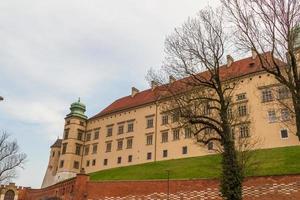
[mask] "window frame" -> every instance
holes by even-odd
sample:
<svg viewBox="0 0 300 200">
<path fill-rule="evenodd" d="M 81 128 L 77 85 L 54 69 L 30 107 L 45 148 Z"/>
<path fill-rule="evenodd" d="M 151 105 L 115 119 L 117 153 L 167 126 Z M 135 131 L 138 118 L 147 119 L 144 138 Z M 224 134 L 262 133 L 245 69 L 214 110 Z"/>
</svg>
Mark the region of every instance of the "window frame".
<svg viewBox="0 0 300 200">
<path fill-rule="evenodd" d="M 127 133 L 135 132 L 134 131 L 134 122 L 128 122 L 127 125 Z"/>
<path fill-rule="evenodd" d="M 127 138 L 126 141 L 126 149 L 132 149 L 133 147 L 133 138 L 131 137 L 132 138 Z"/>
<path fill-rule="evenodd" d="M 107 142 L 106 145 L 106 151 L 104 152 L 111 152 L 112 150 L 112 142 Z M 109 148 L 108 149 L 108 147 L 109 147 Z"/>
<path fill-rule="evenodd" d="M 152 152 L 147 152 L 147 160 L 152 160 Z"/>
<path fill-rule="evenodd" d="M 182 149 L 182 155 L 187 155 L 188 153 L 188 147 L 187 146 L 183 146 Z"/>
<path fill-rule="evenodd" d="M 163 155 L 162 156 L 163 158 L 167 158 L 168 156 L 168 150 L 166 149 L 164 150 L 163 151 Z"/>
<path fill-rule="evenodd" d="M 272 110 L 268 110 L 268 122 L 271 123 L 275 123 L 277 120 L 276 112 L 273 108 Z"/>
<path fill-rule="evenodd" d="M 283 128 L 281 129 L 280 130 L 280 138 L 284 140 L 289 138 L 289 132 L 287 128 Z M 287 136 L 286 137 L 282 137 L 282 131 L 286 131 Z"/>
<path fill-rule="evenodd" d="M 146 137 L 146 145 L 153 145 L 153 134 L 147 134 Z"/>
<path fill-rule="evenodd" d="M 169 116 L 167 114 L 163 114 L 165 115 L 162 115 L 162 125 L 166 125 L 169 124 Z"/>
<path fill-rule="evenodd" d="M 169 139 L 168 134 L 169 136 L 168 132 L 169 131 L 164 131 L 162 132 L 161 133 L 161 143 L 167 143 L 168 141 L 168 137 Z"/>
<path fill-rule="evenodd" d="M 271 89 L 269 88 L 265 88 L 267 89 L 263 89 L 261 92 L 262 97 L 262 101 L 263 103 L 268 102 L 270 102 L 274 100 L 274 97 Z"/>
<path fill-rule="evenodd" d="M 148 129 L 149 128 L 153 128 L 154 126 L 154 117 L 148 117 L 150 118 L 146 118 L 146 128 Z"/>
<path fill-rule="evenodd" d="M 178 128 L 176 128 L 172 130 L 173 137 L 173 141 L 177 141 L 180 140 L 180 129 Z"/>
</svg>

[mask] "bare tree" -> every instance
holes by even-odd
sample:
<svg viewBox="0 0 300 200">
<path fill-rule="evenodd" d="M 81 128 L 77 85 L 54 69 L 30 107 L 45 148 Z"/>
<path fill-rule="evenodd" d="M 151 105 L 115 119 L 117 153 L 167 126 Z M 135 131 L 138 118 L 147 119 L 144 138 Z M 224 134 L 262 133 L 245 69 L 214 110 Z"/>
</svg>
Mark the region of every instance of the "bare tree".
<svg viewBox="0 0 300 200">
<path fill-rule="evenodd" d="M 284 107 L 288 107 L 294 116 L 294 124 L 296 124 L 296 134 L 300 141 L 300 77 L 299 66 L 297 66 L 297 62 L 299 62 L 300 38 L 300 30 L 299 26 L 300 20 L 300 0 L 221 0 L 227 11 L 229 19 L 233 23 L 235 31 L 233 35 L 236 41 L 237 47 L 241 48 L 252 48 L 259 57 L 260 61 L 264 70 L 274 76 L 279 83 L 283 86 L 286 87 L 291 97 L 287 102 L 287 100 L 280 102 Z M 267 53 L 269 54 L 269 59 L 265 59 L 262 55 Z M 278 88 L 278 93 L 280 93 L 280 88 Z"/>
<path fill-rule="evenodd" d="M 232 94 L 237 83 L 231 80 L 227 80 L 223 73 L 227 66 L 222 66 L 226 58 L 225 53 L 227 49 L 229 38 L 225 31 L 223 24 L 222 9 L 213 10 L 211 7 L 200 11 L 197 17 L 188 19 L 180 28 L 177 28 L 173 34 L 167 37 L 165 44 L 166 59 L 161 72 L 157 73 L 149 72 L 148 75 L 153 81 L 162 83 L 157 92 L 162 96 L 160 103 L 163 110 L 172 114 L 174 119 L 179 119 L 178 126 L 189 127 L 198 142 L 207 145 L 213 143 L 221 145 L 222 149 L 222 169 L 221 184 L 220 188 L 223 198 L 233 200 L 238 200 L 242 199 L 242 190 L 243 172 L 238 160 L 238 154 L 234 134 L 232 131 L 234 120 L 232 113 Z M 163 77 L 170 77 L 170 83 L 165 83 Z M 181 79 L 176 82 L 174 78 Z M 243 122 L 243 117 L 238 118 Z"/>
<path fill-rule="evenodd" d="M 4 183 L 10 181 L 11 179 L 16 177 L 16 169 L 19 167 L 23 167 L 24 163 L 26 159 L 26 154 L 20 152 L 19 146 L 18 145 L 16 141 L 10 141 L 9 139 L 9 135 L 4 131 L 3 131 L 0 137 L 0 183 Z"/>
</svg>

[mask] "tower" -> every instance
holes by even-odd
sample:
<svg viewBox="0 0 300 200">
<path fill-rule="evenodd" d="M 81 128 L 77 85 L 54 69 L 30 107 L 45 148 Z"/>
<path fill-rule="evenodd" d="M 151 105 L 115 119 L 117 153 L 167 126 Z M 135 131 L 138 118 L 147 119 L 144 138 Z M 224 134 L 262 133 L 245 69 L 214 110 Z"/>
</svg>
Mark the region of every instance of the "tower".
<svg viewBox="0 0 300 200">
<path fill-rule="evenodd" d="M 85 133 L 87 118 L 88 117 L 84 114 L 86 110 L 86 106 L 78 100 L 78 101 L 71 104 L 70 111 L 71 111 L 65 118 L 64 133 L 63 138 L 61 144 L 59 161 L 58 162 L 58 168 L 56 176 L 56 182 L 58 182 L 70 178 L 75 177 L 77 173 L 79 173 L 81 169 L 81 166 Z"/>
<path fill-rule="evenodd" d="M 49 161 L 45 176 L 44 177 L 43 182 L 41 187 L 43 188 L 51 185 L 55 183 L 55 177 L 57 173 L 58 167 L 58 163 L 60 155 L 60 152 L 62 141 L 63 140 L 58 138 L 55 142 L 50 148 L 50 154 Z"/>
</svg>

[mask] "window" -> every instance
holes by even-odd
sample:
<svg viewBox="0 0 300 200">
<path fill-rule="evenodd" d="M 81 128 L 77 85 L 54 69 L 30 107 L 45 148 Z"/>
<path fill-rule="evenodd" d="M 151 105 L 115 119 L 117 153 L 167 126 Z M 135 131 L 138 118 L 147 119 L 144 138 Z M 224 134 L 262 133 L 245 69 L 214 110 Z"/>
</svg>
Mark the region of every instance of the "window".
<svg viewBox="0 0 300 200">
<path fill-rule="evenodd" d="M 82 121 L 80 121 L 80 126 L 84 126 L 84 122 Z"/>
<path fill-rule="evenodd" d="M 281 117 L 282 121 L 286 121 L 290 119 L 290 114 L 288 109 L 286 108 L 282 109 L 281 110 Z"/>
<path fill-rule="evenodd" d="M 63 143 L 62 154 L 65 154 L 66 152 L 67 147 L 67 143 Z"/>
<path fill-rule="evenodd" d="M 247 99 L 246 98 L 246 93 L 240 93 L 242 94 L 237 94 L 237 99 L 235 100 L 239 101 Z"/>
<path fill-rule="evenodd" d="M 97 144 L 93 144 L 93 146 L 92 153 L 95 154 L 97 153 L 97 149 L 98 145 Z"/>
<path fill-rule="evenodd" d="M 60 163 L 59 167 L 62 168 L 64 165 L 64 160 L 61 160 Z"/>
<path fill-rule="evenodd" d="M 250 136 L 249 134 L 249 130 L 248 126 L 244 125 L 240 127 L 240 138 L 246 138 Z"/>
<path fill-rule="evenodd" d="M 289 92 L 288 88 L 283 86 L 284 87 L 279 87 L 278 90 L 278 99 L 284 99 L 289 98 Z"/>
<path fill-rule="evenodd" d="M 90 163 L 89 159 L 88 161 L 87 159 L 86 166 L 89 167 Z"/>
<path fill-rule="evenodd" d="M 107 127 L 107 137 L 113 136 L 112 135 L 113 131 L 113 127 L 112 126 L 108 126 L 110 127 Z"/>
<path fill-rule="evenodd" d="M 183 146 L 185 147 L 182 147 L 182 154 L 187 154 L 188 148 L 187 150 L 187 146 Z"/>
<path fill-rule="evenodd" d="M 273 97 L 271 89 L 265 89 L 263 90 L 262 91 L 262 102 L 268 102 L 273 101 Z"/>
<path fill-rule="evenodd" d="M 179 134 L 179 129 L 174 129 L 173 132 L 173 140 L 179 140 L 180 139 Z"/>
<path fill-rule="evenodd" d="M 68 126 L 70 124 L 70 120 L 67 120 L 66 123 Z"/>
<path fill-rule="evenodd" d="M 52 156 L 53 158 L 55 155 L 55 151 L 53 151 Z"/>
<path fill-rule="evenodd" d="M 178 122 L 179 120 L 179 114 L 180 113 L 176 112 L 172 114 L 172 120 L 173 124 L 174 122 Z"/>
<path fill-rule="evenodd" d="M 129 163 L 132 162 L 132 155 L 129 155 L 128 157 L 128 161 Z"/>
<path fill-rule="evenodd" d="M 208 150 L 213 150 L 213 145 L 214 147 L 213 142 L 209 142 L 208 145 Z"/>
<path fill-rule="evenodd" d="M 69 133 L 69 129 L 65 129 L 64 134 L 64 138 L 65 140 L 68 139 Z"/>
<path fill-rule="evenodd" d="M 122 158 L 123 157 L 118 157 L 117 159 L 117 163 L 120 164 L 121 164 Z"/>
<path fill-rule="evenodd" d="M 127 141 L 127 149 L 131 149 L 133 144 L 133 139 L 132 138 L 128 138 Z"/>
<path fill-rule="evenodd" d="M 153 143 L 153 135 L 151 134 L 152 135 L 147 135 L 146 138 L 146 144 L 148 145 L 152 145 Z"/>
<path fill-rule="evenodd" d="M 162 125 L 164 125 L 168 124 L 168 115 L 163 115 L 162 118 Z"/>
<path fill-rule="evenodd" d="M 153 128 L 154 124 L 154 119 L 152 118 L 147 118 L 147 128 Z"/>
<path fill-rule="evenodd" d="M 79 169 L 79 162 L 78 161 L 74 161 L 73 166 L 73 168 L 78 169 Z"/>
<path fill-rule="evenodd" d="M 187 127 L 183 130 L 185 130 L 185 138 L 191 138 L 192 136 L 192 132 L 190 127 Z"/>
<path fill-rule="evenodd" d="M 128 127 L 127 132 L 133 132 L 134 130 L 134 126 L 133 122 L 129 122 L 131 123 L 128 123 L 127 129 Z"/>
<path fill-rule="evenodd" d="M 103 164 L 105 166 L 107 166 L 108 162 L 108 159 L 104 159 Z"/>
<path fill-rule="evenodd" d="M 164 143 L 168 142 L 168 132 L 163 132 L 162 135 L 162 143 Z"/>
<path fill-rule="evenodd" d="M 118 128 L 118 134 L 123 134 L 124 132 L 124 125 L 122 124 L 123 125 L 119 125 Z"/>
<path fill-rule="evenodd" d="M 76 156 L 77 155 L 81 155 L 81 145 L 80 144 L 76 144 L 75 151 Z"/>
<path fill-rule="evenodd" d="M 163 156 L 164 158 L 168 157 L 168 150 L 163 150 Z"/>
<path fill-rule="evenodd" d="M 112 143 L 110 142 L 108 143 L 106 143 L 106 152 L 111 152 L 112 147 Z"/>
<path fill-rule="evenodd" d="M 99 130 L 97 130 L 96 132 L 95 130 L 94 136 L 94 140 L 100 139 L 99 138 Z"/>
<path fill-rule="evenodd" d="M 238 111 L 239 117 L 242 117 L 247 115 L 247 106 L 245 105 L 239 105 L 238 107 Z"/>
<path fill-rule="evenodd" d="M 268 118 L 270 123 L 272 123 L 276 121 L 276 115 L 275 110 L 272 110 L 268 111 Z"/>
<path fill-rule="evenodd" d="M 151 160 L 152 158 L 152 154 L 153 153 L 149 152 L 147 154 L 147 160 Z"/>
<path fill-rule="evenodd" d="M 119 140 L 117 143 L 117 150 L 122 150 L 123 146 L 123 140 Z"/>
<path fill-rule="evenodd" d="M 86 136 L 86 141 L 90 141 L 91 139 L 91 133 L 87 133 Z"/>
<path fill-rule="evenodd" d="M 94 158 L 92 161 L 92 165 L 95 166 L 96 162 L 96 160 Z"/>
<path fill-rule="evenodd" d="M 83 138 L 83 131 L 79 130 L 78 129 L 77 140 L 80 140 L 80 142 Z"/>
<path fill-rule="evenodd" d="M 287 129 L 282 129 L 281 132 L 281 138 L 284 139 L 288 138 L 288 133 Z"/>
</svg>

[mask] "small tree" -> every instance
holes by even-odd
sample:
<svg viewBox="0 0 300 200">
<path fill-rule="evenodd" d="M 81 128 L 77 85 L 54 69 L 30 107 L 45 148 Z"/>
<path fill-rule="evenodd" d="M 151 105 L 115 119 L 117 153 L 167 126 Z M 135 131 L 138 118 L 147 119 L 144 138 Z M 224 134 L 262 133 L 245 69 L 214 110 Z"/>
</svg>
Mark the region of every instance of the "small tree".
<svg viewBox="0 0 300 200">
<path fill-rule="evenodd" d="M 287 88 L 291 96 L 291 101 L 280 101 L 281 105 L 288 108 L 294 116 L 296 127 L 296 134 L 300 141 L 300 75 L 299 66 L 297 66 L 297 62 L 299 62 L 300 34 L 299 24 L 300 22 L 300 0 L 221 0 L 226 9 L 230 20 L 233 24 L 235 41 L 239 49 L 247 49 L 252 48 L 256 53 L 259 56 L 260 62 L 264 70 L 274 76 L 279 83 Z M 270 55 L 268 60 L 261 56 L 267 53 Z"/>
<path fill-rule="evenodd" d="M 16 141 L 10 141 L 9 139 L 9 135 L 5 132 L 3 131 L 0 137 L 0 183 L 5 183 L 16 177 L 16 169 L 19 167 L 23 167 L 24 163 L 26 159 L 26 154 L 20 152 L 19 146 L 18 145 Z"/>
<path fill-rule="evenodd" d="M 191 18 L 179 28 L 175 30 L 174 34 L 168 36 L 165 43 L 166 59 L 161 73 L 157 73 L 149 72 L 149 77 L 156 82 L 164 83 L 159 88 L 158 92 L 162 95 L 161 106 L 164 111 L 172 113 L 173 117 L 180 116 L 180 126 L 189 127 L 194 135 L 198 143 L 207 145 L 212 142 L 220 144 L 222 148 L 222 163 L 221 190 L 222 195 L 225 199 L 236 200 L 242 199 L 242 191 L 243 171 L 239 162 L 237 148 L 235 144 L 234 134 L 232 131 L 232 125 L 235 121 L 232 112 L 231 98 L 235 87 L 234 81 L 226 80 L 222 73 L 226 67 L 222 66 L 226 58 L 225 53 L 228 44 L 229 38 L 225 31 L 223 24 L 222 9 L 214 10 L 210 8 L 200 11 L 196 18 Z M 163 77 L 170 76 L 170 83 L 165 83 Z M 174 81 L 174 77 L 181 80 Z"/>
</svg>

